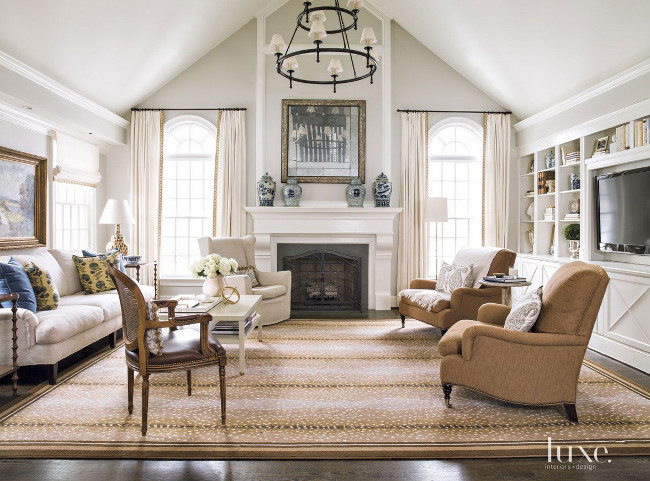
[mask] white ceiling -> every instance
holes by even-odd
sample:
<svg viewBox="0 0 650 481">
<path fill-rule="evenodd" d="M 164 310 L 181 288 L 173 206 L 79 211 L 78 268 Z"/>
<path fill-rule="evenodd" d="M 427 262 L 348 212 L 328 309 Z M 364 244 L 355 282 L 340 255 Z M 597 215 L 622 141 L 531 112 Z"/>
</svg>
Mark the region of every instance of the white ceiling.
<svg viewBox="0 0 650 481">
<path fill-rule="evenodd" d="M 632 0 L 370 0 L 456 70 L 520 118 L 527 117 L 650 57 L 650 1 Z M 267 0 L 78 0 L 0 0 L 0 50 L 12 56 L 114 112 L 124 113 L 169 81 L 253 18 L 258 11 L 272 3 Z"/>
</svg>

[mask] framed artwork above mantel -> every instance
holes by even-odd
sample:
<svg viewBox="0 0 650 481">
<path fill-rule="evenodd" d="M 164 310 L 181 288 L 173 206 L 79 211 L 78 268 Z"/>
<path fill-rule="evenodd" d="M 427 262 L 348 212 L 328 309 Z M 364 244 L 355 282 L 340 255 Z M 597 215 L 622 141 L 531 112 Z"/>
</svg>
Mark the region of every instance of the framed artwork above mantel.
<svg viewBox="0 0 650 481">
<path fill-rule="evenodd" d="M 286 183 L 290 177 L 302 183 L 348 183 L 357 176 L 365 183 L 365 142 L 366 100 L 306 100 L 282 99 L 282 160 L 281 181 Z"/>
<path fill-rule="evenodd" d="M 47 159 L 42 157 L 6 148 L 0 146 L 0 176 L 3 186 L 0 192 L 0 249 L 12 249 L 46 246 Z"/>
</svg>

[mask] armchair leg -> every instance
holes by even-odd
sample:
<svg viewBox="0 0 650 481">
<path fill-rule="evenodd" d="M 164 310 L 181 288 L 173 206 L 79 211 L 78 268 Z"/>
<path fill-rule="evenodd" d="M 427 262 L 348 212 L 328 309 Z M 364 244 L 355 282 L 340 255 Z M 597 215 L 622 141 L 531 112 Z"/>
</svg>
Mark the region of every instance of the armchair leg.
<svg viewBox="0 0 650 481">
<path fill-rule="evenodd" d="M 191 370 L 187 370 L 187 384 L 188 396 L 191 396 L 192 392 L 191 377 Z"/>
<path fill-rule="evenodd" d="M 401 321 L 402 327 L 403 329 L 405 326 L 405 315 L 402 315 L 400 314 Z"/>
<path fill-rule="evenodd" d="M 578 422 L 578 418 L 575 404 L 568 403 L 564 403 L 564 407 L 569 420 L 572 422 Z"/>
<path fill-rule="evenodd" d="M 142 436 L 146 436 L 148 426 L 147 425 L 148 406 L 149 384 L 149 374 L 142 376 L 142 423 L 141 428 L 142 432 Z"/>
<path fill-rule="evenodd" d="M 128 413 L 131 414 L 133 413 L 133 407 L 134 385 L 134 370 L 127 367 L 128 392 Z"/>
<path fill-rule="evenodd" d="M 225 364 L 225 358 L 224 361 L 219 363 L 219 376 L 220 394 L 221 416 L 221 424 L 224 425 L 226 424 L 226 387 Z"/>
<path fill-rule="evenodd" d="M 445 403 L 448 408 L 451 408 L 452 406 L 450 401 L 450 397 L 452 389 L 452 385 L 450 384 L 443 384 L 442 387 L 442 391 L 443 389 Z"/>
</svg>

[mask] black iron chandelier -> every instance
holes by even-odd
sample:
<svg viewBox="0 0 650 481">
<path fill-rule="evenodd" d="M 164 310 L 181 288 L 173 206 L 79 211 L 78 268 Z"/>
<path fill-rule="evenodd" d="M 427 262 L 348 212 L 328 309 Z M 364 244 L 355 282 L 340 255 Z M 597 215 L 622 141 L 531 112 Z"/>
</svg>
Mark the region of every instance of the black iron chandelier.
<svg viewBox="0 0 650 481">
<path fill-rule="evenodd" d="M 334 0 L 334 6 L 322 6 L 311 8 L 312 2 L 307 1 L 303 2 L 304 9 L 297 17 L 297 24 L 289 44 L 285 44 L 283 37 L 279 34 L 274 34 L 269 47 L 276 55 L 276 67 L 277 73 L 288 79 L 291 89 L 294 81 L 309 84 L 333 85 L 335 94 L 337 84 L 351 83 L 369 78 L 371 85 L 378 66 L 377 60 L 371 55 L 372 45 L 378 42 L 371 26 L 363 29 L 360 42 L 364 51 L 351 48 L 347 32 L 352 29 L 357 30 L 358 16 L 360 8 L 364 6 L 364 0 L 348 0 L 347 9 L 340 6 L 339 0 Z M 344 71 L 340 60 L 336 55 L 332 58 L 327 69 L 331 76 L 332 80 L 312 80 L 294 76 L 295 72 L 299 65 L 297 56 L 316 54 L 316 63 L 320 63 L 321 53 L 330 54 L 343 54 L 350 57 L 352 75 L 345 78 L 339 79 L 339 75 Z M 290 52 L 291 47 L 298 29 L 306 30 L 316 47 Z M 321 47 L 324 38 L 333 34 L 341 34 L 343 47 Z M 361 57 L 365 62 L 365 71 L 358 72 L 354 61 L 354 57 Z M 333 29 L 327 30 L 324 24 L 327 20 L 326 13 L 334 16 L 335 25 Z"/>
</svg>

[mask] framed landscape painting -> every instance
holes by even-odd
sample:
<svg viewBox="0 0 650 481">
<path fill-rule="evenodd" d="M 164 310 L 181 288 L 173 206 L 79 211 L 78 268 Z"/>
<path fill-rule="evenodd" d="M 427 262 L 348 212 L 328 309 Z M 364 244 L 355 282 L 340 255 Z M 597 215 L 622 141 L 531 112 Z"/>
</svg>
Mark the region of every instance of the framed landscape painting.
<svg viewBox="0 0 650 481">
<path fill-rule="evenodd" d="M 302 183 L 348 183 L 357 176 L 365 183 L 365 136 L 366 104 L 364 100 L 286 100 L 282 100 L 282 170 L 281 181 L 286 183 L 289 178 L 295 178 Z"/>
<path fill-rule="evenodd" d="M 0 193 L 0 249 L 10 249 L 46 246 L 46 210 L 47 188 L 47 159 L 18 151 L 0 147 L 0 179 L 2 186 Z"/>
</svg>

